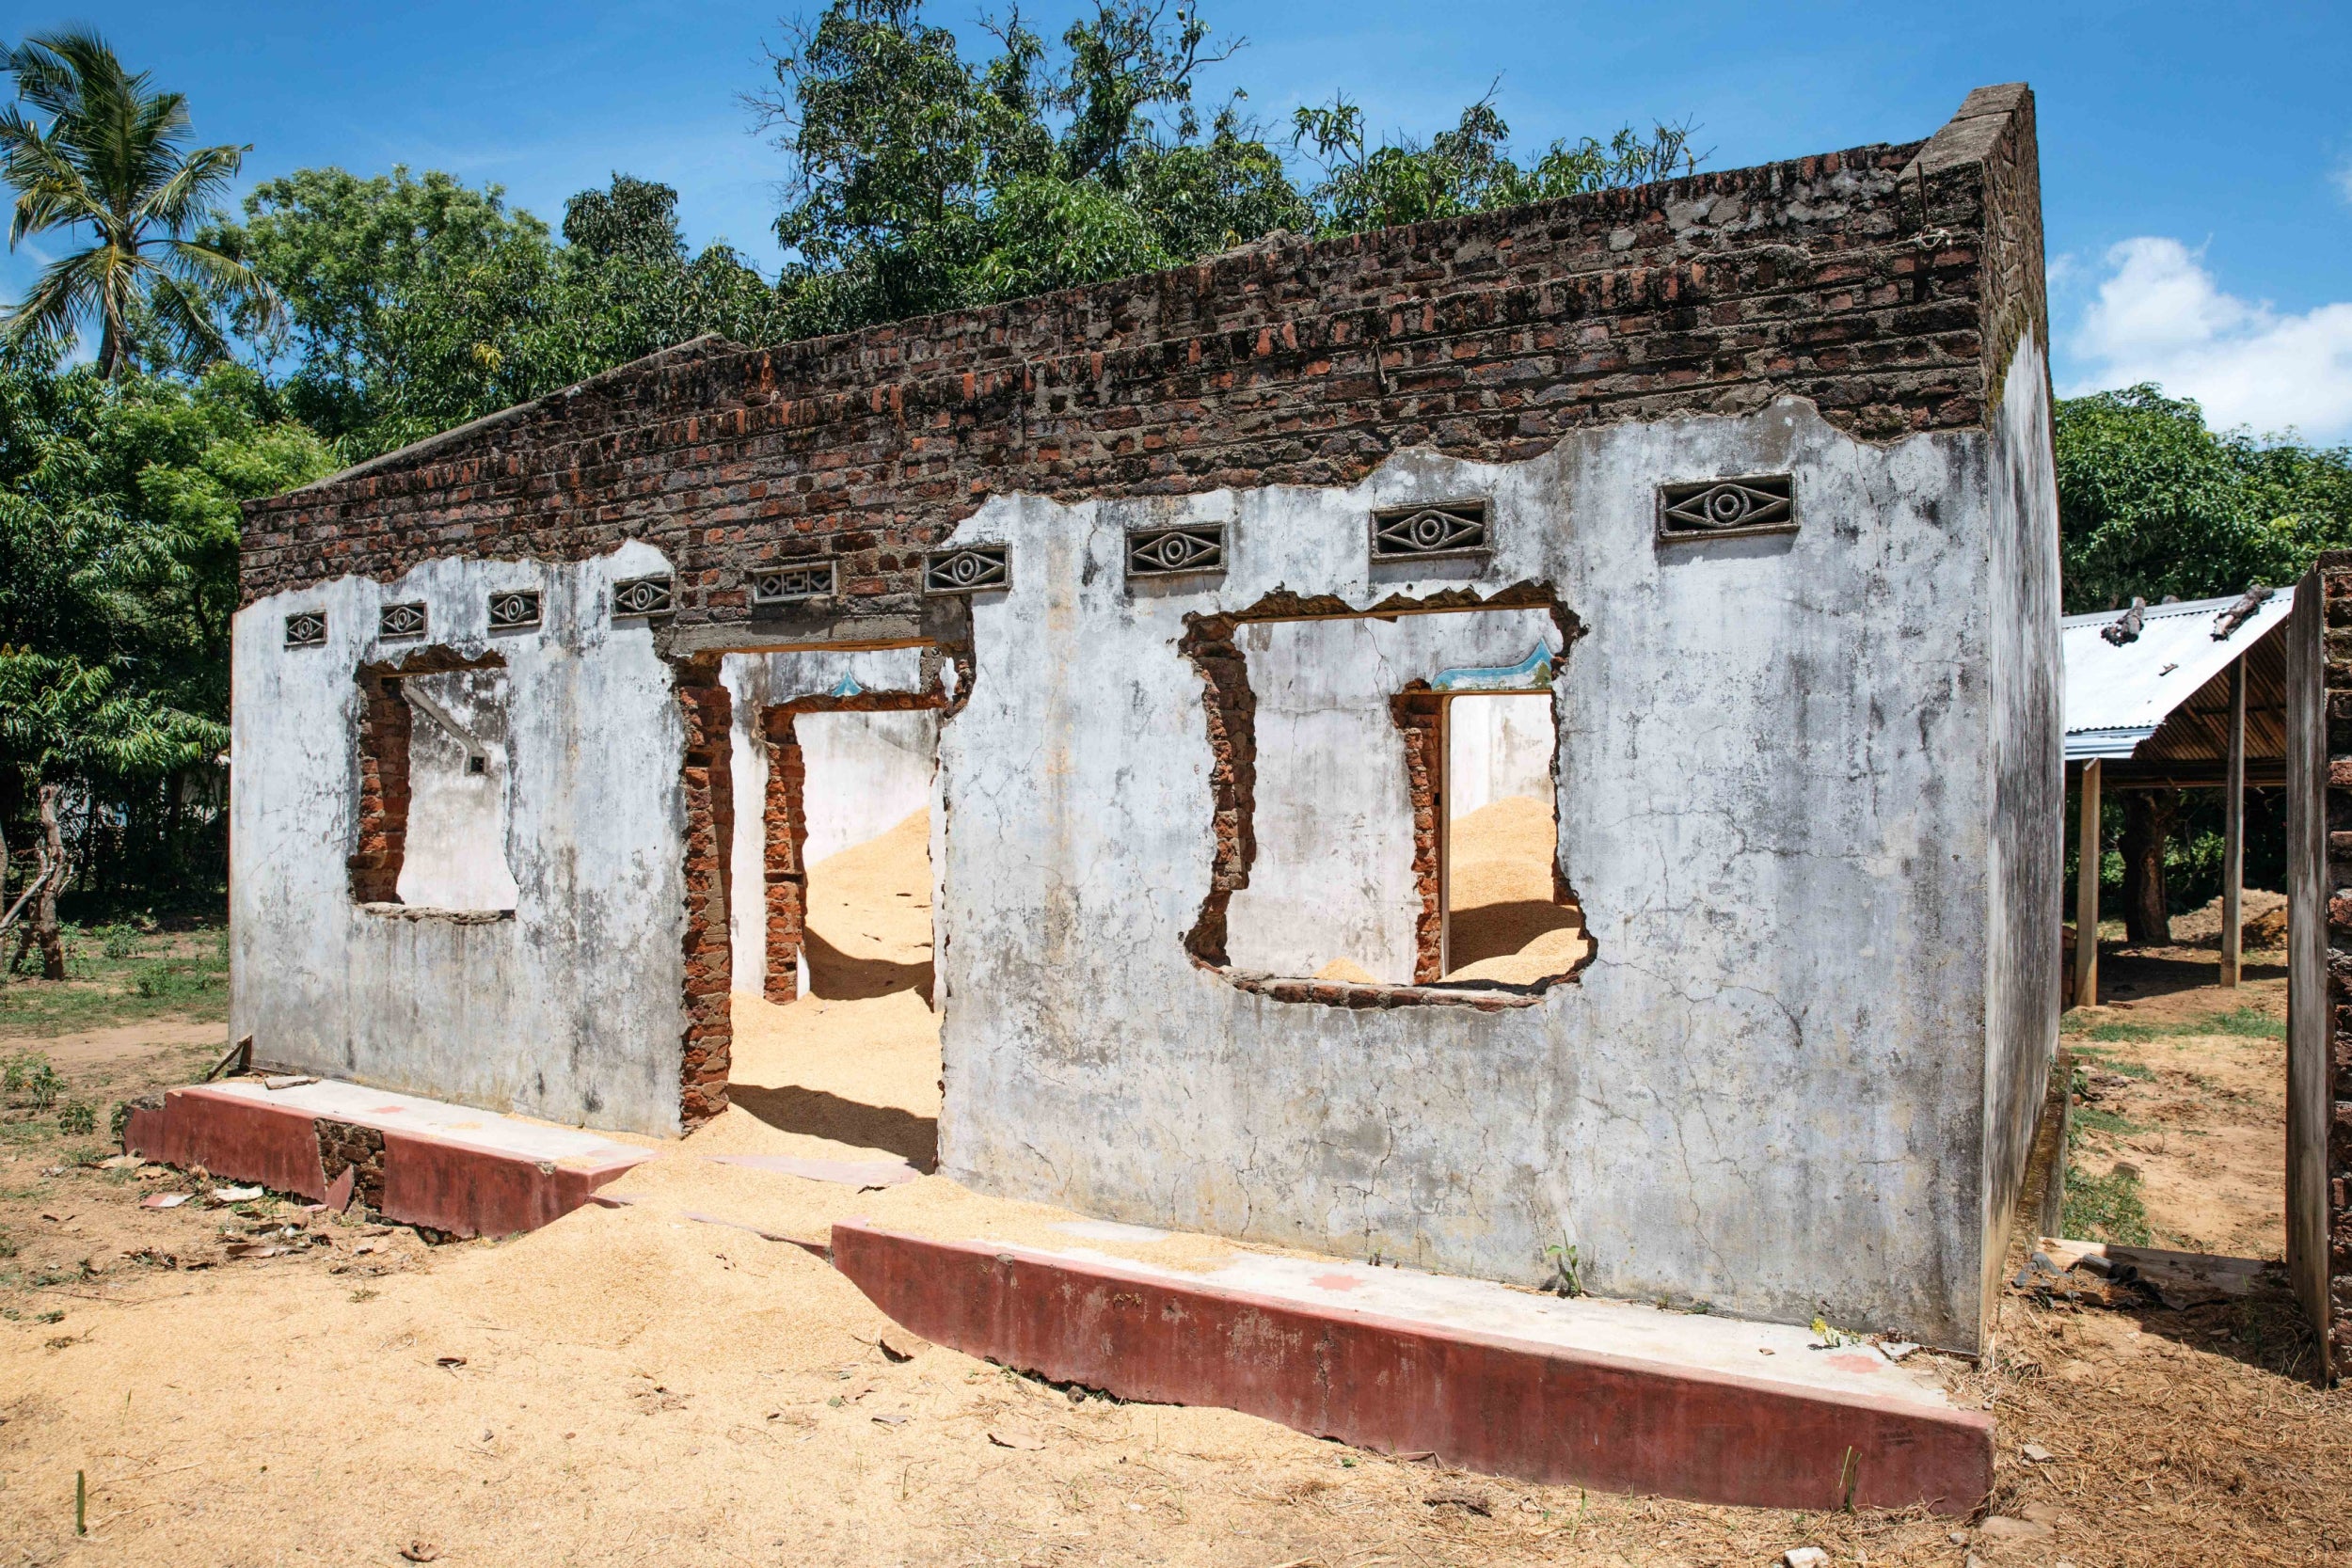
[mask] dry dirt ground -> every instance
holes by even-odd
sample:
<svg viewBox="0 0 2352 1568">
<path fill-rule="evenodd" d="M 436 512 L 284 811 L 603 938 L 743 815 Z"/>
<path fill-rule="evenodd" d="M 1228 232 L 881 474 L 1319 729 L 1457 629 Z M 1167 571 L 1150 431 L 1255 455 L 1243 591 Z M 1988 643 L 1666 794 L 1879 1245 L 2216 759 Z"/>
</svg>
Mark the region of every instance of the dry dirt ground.
<svg viewBox="0 0 2352 1568">
<path fill-rule="evenodd" d="M 785 1008 L 742 999 L 737 1109 L 614 1185 L 628 1207 L 586 1209 L 522 1238 L 449 1243 L 267 1198 L 215 1204 L 209 1181 L 156 1168 L 106 1167 L 104 1136 L 61 1134 L 53 1113 L 16 1105 L 0 1124 L 0 1224 L 14 1253 L 0 1261 L 0 1563 L 257 1564 L 1238 1564 L 1249 1568 L 1497 1563 L 1760 1565 L 1811 1544 L 1843 1565 L 2352 1563 L 2352 1399 L 2287 1376 L 2310 1353 L 2287 1303 L 2271 1296 L 2180 1310 L 2109 1310 L 2057 1295 L 2005 1299 L 1993 1357 L 1947 1370 L 1961 1398 L 1993 1409 L 2001 1424 L 1996 1490 L 1979 1520 L 1727 1509 L 1465 1476 L 1355 1450 L 1226 1411 L 1124 1403 L 1054 1387 L 899 1334 L 837 1274 L 792 1242 L 852 1213 L 912 1228 L 988 1227 L 1015 1238 L 1054 1212 L 981 1199 L 934 1176 L 872 1193 L 705 1160 L 706 1153 L 771 1151 L 930 1162 L 938 1101 L 917 895 L 898 899 L 882 851 L 816 877 L 816 995 Z M 182 1025 L 125 1026 L 55 1053 L 74 1095 L 97 1104 L 194 1076 L 214 1053 Z M 166 1211 L 139 1204 L 163 1191 L 199 1195 Z M 75 1475 L 85 1482 L 87 1534 L 75 1533 Z M 2176 989 L 2166 1006 L 2218 1010 Z"/>
</svg>

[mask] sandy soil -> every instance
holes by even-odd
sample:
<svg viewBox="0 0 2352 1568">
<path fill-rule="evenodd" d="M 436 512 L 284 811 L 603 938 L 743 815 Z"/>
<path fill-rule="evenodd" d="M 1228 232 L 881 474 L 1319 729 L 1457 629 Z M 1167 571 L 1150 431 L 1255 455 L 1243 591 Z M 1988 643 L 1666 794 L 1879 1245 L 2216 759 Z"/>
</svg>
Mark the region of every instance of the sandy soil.
<svg viewBox="0 0 2352 1568">
<path fill-rule="evenodd" d="M 2124 1163 L 2138 1171 L 2153 1240 L 2158 1246 L 2269 1259 L 2283 1257 L 2285 978 L 2282 953 L 2249 950 L 2244 981 L 2233 990 L 2216 985 L 2215 953 L 2189 942 L 2217 937 L 2218 913 L 2199 931 L 2196 914 L 2176 920 L 2174 947 L 2102 950 L 2102 1005 L 2066 1014 L 2064 1041 L 2084 1057 L 2090 1109 L 2122 1119 L 2122 1130 L 2086 1123 L 2079 1136 L 2076 1164 L 2101 1175 Z"/>
<path fill-rule="evenodd" d="M 752 1152 L 913 1158 L 936 1124 L 936 1041 L 915 980 L 917 911 L 885 883 L 886 906 L 848 897 L 817 924 L 845 966 L 789 1008 L 738 999 L 739 1107 L 607 1189 L 626 1206 L 584 1209 L 529 1237 L 429 1247 L 413 1233 L 274 1201 L 144 1210 L 143 1193 L 207 1190 L 179 1172 L 98 1165 L 99 1139 L 70 1139 L 21 1107 L 0 1126 L 0 1221 L 15 1255 L 0 1261 L 0 1562 L 602 1564 L 1240 1564 L 1254 1568 L 1498 1563 L 1763 1565 L 1792 1545 L 1821 1544 L 1838 1564 L 2133 1564 L 2344 1561 L 2352 1544 L 2352 1398 L 2294 1381 L 2310 1350 L 2282 1301 L 2124 1314 L 2019 1294 L 2004 1300 L 1994 1356 L 1958 1386 L 2001 1419 L 1994 1528 L 1905 1513 L 1818 1516 L 1691 1505 L 1450 1474 L 1349 1449 L 1231 1412 L 1124 1403 L 1061 1390 L 904 1336 L 818 1258 L 793 1243 L 852 1214 L 907 1229 L 1068 1244 L 1059 1210 L 985 1199 L 933 1176 L 869 1192 L 707 1159 Z M 212 1053 L 182 1044 L 75 1068 L 132 1086 L 185 1080 Z M 1111 1251 L 1209 1267 L 1232 1243 L 1181 1237 Z M 89 1535 L 73 1534 L 74 1473 L 87 1477 Z"/>
<path fill-rule="evenodd" d="M 1571 971 L 1590 949 L 1579 909 L 1553 903 L 1552 867 L 1557 840 L 1550 800 L 1511 796 L 1453 820 L 1449 841 L 1452 979 L 1489 979 L 1523 984 Z"/>
</svg>

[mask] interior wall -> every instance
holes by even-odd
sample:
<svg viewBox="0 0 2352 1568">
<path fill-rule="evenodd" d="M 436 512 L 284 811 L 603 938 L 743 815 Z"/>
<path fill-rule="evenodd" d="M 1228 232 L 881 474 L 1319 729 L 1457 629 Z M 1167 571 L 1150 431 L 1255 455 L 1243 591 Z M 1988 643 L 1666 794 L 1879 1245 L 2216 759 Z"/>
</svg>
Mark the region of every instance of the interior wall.
<svg viewBox="0 0 2352 1568">
<path fill-rule="evenodd" d="M 1447 716 L 1449 762 L 1448 797 L 1450 816 L 1460 817 L 1507 797 L 1533 797 L 1549 801 L 1553 795 L 1552 761 L 1557 743 L 1551 701 L 1548 694 L 1466 695 L 1450 700 Z"/>
<path fill-rule="evenodd" d="M 738 994 L 761 996 L 767 969 L 766 827 L 769 755 L 763 718 L 770 708 L 801 699 L 850 692 L 911 692 L 922 689 L 920 647 L 879 650 L 816 650 L 727 655 L 721 663 L 722 680 L 732 699 L 732 784 L 735 805 L 730 880 L 738 891 L 730 905 L 731 988 Z M 811 831 L 805 857 L 812 862 L 879 835 L 930 800 L 937 750 L 937 713 L 918 711 L 803 715 L 795 720 L 807 772 L 803 790 Z"/>
<path fill-rule="evenodd" d="M 508 863 L 508 750 L 510 683 L 505 669 L 493 668 L 403 677 L 400 690 L 412 714 L 407 753 L 409 800 L 398 895 L 403 904 L 456 911 L 513 911 L 518 890 Z"/>
<path fill-rule="evenodd" d="M 1557 647 L 1558 636 L 1548 610 L 1521 609 L 1369 618 L 1251 623 L 1237 637 L 1256 696 L 1255 860 L 1248 886 L 1233 894 L 1228 911 L 1228 952 L 1234 968 L 1285 975 L 1312 975 L 1333 959 L 1348 959 L 1379 981 L 1412 983 L 1422 896 L 1414 871 L 1414 825 L 1404 751 L 1390 702 L 1411 682 L 1430 682 L 1447 669 L 1513 664 L 1539 641 Z"/>
</svg>

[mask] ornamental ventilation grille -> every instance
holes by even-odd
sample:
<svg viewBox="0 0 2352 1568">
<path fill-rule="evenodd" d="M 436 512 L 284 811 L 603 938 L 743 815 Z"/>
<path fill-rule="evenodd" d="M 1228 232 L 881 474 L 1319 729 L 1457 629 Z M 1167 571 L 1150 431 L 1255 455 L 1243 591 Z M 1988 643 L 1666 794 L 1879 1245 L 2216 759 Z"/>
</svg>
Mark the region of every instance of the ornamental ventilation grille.
<svg viewBox="0 0 2352 1568">
<path fill-rule="evenodd" d="M 1482 499 L 1385 509 L 1373 513 L 1370 554 L 1374 563 L 1486 554 L 1490 548 L 1487 502 Z"/>
<path fill-rule="evenodd" d="M 541 594 L 536 591 L 506 591 L 491 594 L 488 604 L 488 626 L 493 631 L 536 627 L 541 622 Z"/>
<path fill-rule="evenodd" d="M 323 646 L 326 642 L 327 625 L 325 611 L 291 613 L 285 620 L 284 644 L 288 649 Z"/>
<path fill-rule="evenodd" d="M 1733 478 L 1668 484 L 1660 487 L 1658 536 L 1661 542 L 1756 533 L 1793 531 L 1798 527 L 1793 509 L 1793 476 L 1787 474 Z"/>
<path fill-rule="evenodd" d="M 423 637 L 428 629 L 428 607 L 422 602 L 382 605 L 379 611 L 379 636 L 387 640 Z"/>
<path fill-rule="evenodd" d="M 673 610 L 673 578 L 668 576 L 656 576 L 617 581 L 613 585 L 613 613 L 615 617 L 657 617 L 670 614 Z"/>
<path fill-rule="evenodd" d="M 1221 573 L 1226 569 L 1224 525 L 1189 525 L 1133 530 L 1127 533 L 1127 575 L 1131 578 Z"/>
<path fill-rule="evenodd" d="M 1009 587 L 1009 546 L 1003 544 L 973 544 L 928 553 L 923 590 L 929 595 L 956 595 Z"/>
<path fill-rule="evenodd" d="M 754 604 L 777 604 L 802 601 L 828 595 L 834 592 L 835 565 L 831 560 L 818 562 L 759 569 L 751 574 L 751 599 Z"/>
</svg>

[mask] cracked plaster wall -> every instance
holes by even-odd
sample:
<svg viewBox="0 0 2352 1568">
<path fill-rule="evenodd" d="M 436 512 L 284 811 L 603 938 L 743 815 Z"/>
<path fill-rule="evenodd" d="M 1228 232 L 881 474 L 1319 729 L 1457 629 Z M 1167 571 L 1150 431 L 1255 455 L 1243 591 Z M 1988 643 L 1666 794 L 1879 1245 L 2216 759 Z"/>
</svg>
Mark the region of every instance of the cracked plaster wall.
<svg viewBox="0 0 2352 1568">
<path fill-rule="evenodd" d="M 677 1131 L 684 971 L 682 727 L 673 679 L 646 623 L 610 617 L 612 581 L 669 570 L 659 551 L 638 543 L 581 562 L 434 561 L 387 583 L 349 577 L 259 600 L 237 614 L 232 634 L 231 1037 L 252 1034 L 258 1056 L 307 1070 L 556 1120 L 653 1132 Z M 503 658 L 510 725 L 502 740 L 506 817 L 504 857 L 516 889 L 510 916 L 358 907 L 344 864 L 356 836 L 358 668 L 396 661 L 429 646 Z M 520 587 L 542 592 L 541 626 L 496 633 L 486 626 L 489 594 Z M 421 600 L 429 608 L 425 639 L 377 639 L 380 606 Z M 285 616 L 319 609 L 328 617 L 326 646 L 286 649 Z"/>
<path fill-rule="evenodd" d="M 1996 641 L 2024 651 L 2033 639 L 1988 622 L 2031 610 L 1994 594 L 1994 570 L 2048 571 L 1994 538 L 2028 523 L 1995 507 L 1989 437 L 1963 431 L 1872 446 L 1831 429 L 1807 404 L 1782 401 L 1745 417 L 1685 417 L 1577 433 L 1534 461 L 1493 467 L 1407 451 L 1351 488 L 1260 490 L 1062 505 L 1025 496 L 991 499 L 956 535 L 1013 544 L 1013 587 L 973 601 L 977 677 L 966 708 L 941 728 L 942 983 L 946 1086 L 942 1169 L 975 1186 L 1092 1212 L 1534 1283 L 1549 1243 L 1575 1243 L 1591 1288 L 1788 1321 L 1830 1317 L 1973 1351 L 1981 1331 L 1989 992 L 2024 1013 L 2039 1004 L 2016 924 L 1995 968 L 1994 834 L 2027 831 L 1996 808 L 1995 727 L 2055 723 L 2055 699 L 2028 683 L 1995 705 Z M 1213 842 L 1201 678 L 1175 650 L 1186 612 L 1239 612 L 1279 588 L 1369 607 L 1384 596 L 1547 581 L 1586 627 L 1561 672 L 1560 850 L 1598 946 L 1593 964 L 1528 1009 L 1359 1009 L 1272 1002 L 1192 963 L 1181 941 L 1207 893 Z M 1651 538 L 1659 483 L 1772 470 L 1796 473 L 1800 532 L 1659 546 Z M 1492 497 L 1496 551 L 1487 561 L 1370 567 L 1364 550 L 1367 508 L 1481 494 Z M 1122 582 L 1121 530 L 1180 518 L 1228 522 L 1231 569 L 1221 582 Z"/>
</svg>

